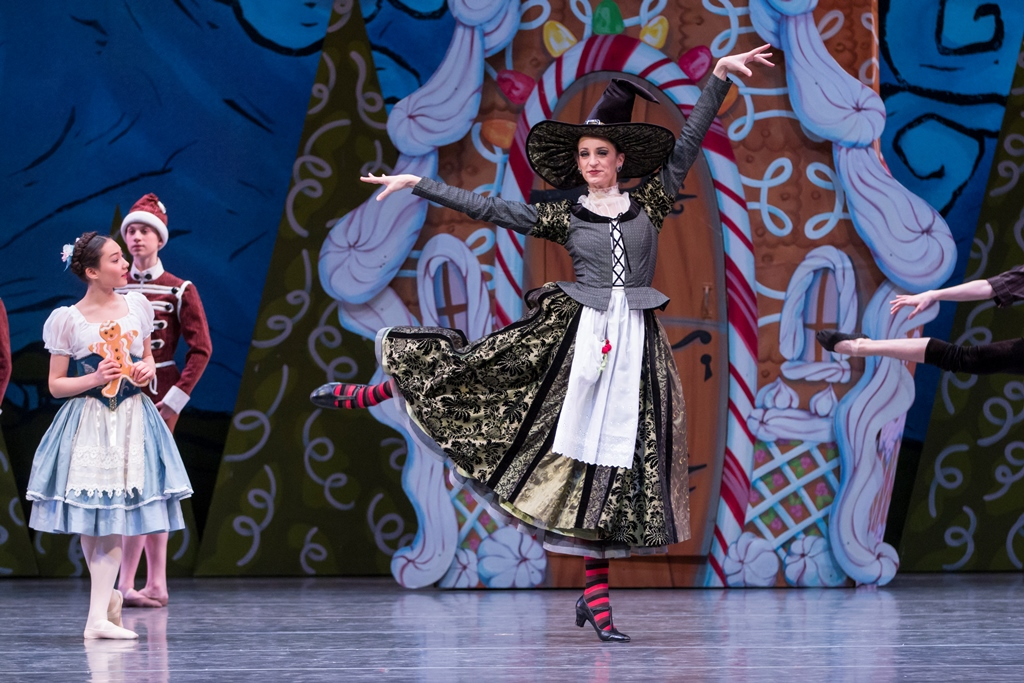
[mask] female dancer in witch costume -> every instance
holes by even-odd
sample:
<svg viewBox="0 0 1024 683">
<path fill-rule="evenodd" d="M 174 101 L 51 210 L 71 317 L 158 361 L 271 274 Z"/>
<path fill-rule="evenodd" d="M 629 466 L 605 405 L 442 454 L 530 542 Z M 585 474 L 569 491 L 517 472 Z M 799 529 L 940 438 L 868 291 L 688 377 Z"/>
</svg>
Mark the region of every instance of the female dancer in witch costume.
<svg viewBox="0 0 1024 683">
<path fill-rule="evenodd" d="M 882 356 L 910 362 L 931 364 L 945 371 L 980 375 L 999 373 L 1024 374 L 1024 338 L 969 346 L 953 344 L 934 338 L 906 338 L 886 340 L 872 340 L 861 334 L 848 334 L 833 330 L 819 330 L 816 336 L 817 342 L 828 351 L 857 357 Z M 905 307 L 914 307 L 908 316 L 909 320 L 938 301 L 970 301 L 994 299 L 997 307 L 1006 308 L 1016 301 L 1024 300 L 1024 266 L 1017 267 L 988 279 L 976 280 L 947 288 L 909 295 L 899 295 L 891 303 L 892 314 Z"/>
<path fill-rule="evenodd" d="M 439 446 L 467 487 L 500 514 L 552 550 L 586 557 L 586 590 L 576 605 L 576 625 L 591 623 L 602 641 L 629 641 L 614 627 L 608 595 L 608 558 L 658 552 L 690 536 L 684 403 L 679 378 L 666 334 L 653 313 L 669 299 L 652 287 L 659 231 L 730 87 L 725 78 L 730 70 L 750 76 L 749 63 L 769 64 L 767 46 L 720 59 L 676 142 L 671 130 L 631 120 L 634 97 L 656 101 L 650 93 L 630 81 L 613 79 L 584 125 L 545 121 L 531 129 L 526 146 L 531 167 L 550 184 L 564 190 L 586 187 L 578 201 L 526 204 L 488 198 L 426 178 L 409 175 L 363 177 L 362 181 L 385 186 L 377 201 L 402 188 L 480 220 L 563 245 L 571 255 L 577 280 L 547 285 L 526 294 L 526 313 L 521 320 L 470 344 L 457 329 L 395 327 L 378 333 L 378 357 L 390 380 L 374 387 L 333 382 L 314 391 L 312 401 L 326 407 L 365 407 L 392 397 L 402 402 L 413 424 Z M 620 177 L 650 177 L 630 194 L 619 192 Z"/>
<path fill-rule="evenodd" d="M 150 342 L 154 314 L 148 300 L 139 293 L 119 294 L 114 289 L 125 285 L 129 267 L 116 241 L 89 231 L 63 250 L 72 271 L 89 286 L 85 295 L 78 303 L 52 311 L 43 328 L 43 342 L 50 353 L 49 388 L 55 398 L 71 398 L 61 407 L 35 453 L 26 497 L 33 502 L 29 527 L 47 533 L 80 534 L 83 552 L 91 577 L 90 607 L 84 638 L 133 639 L 139 636 L 121 625 L 122 594 L 114 589 L 122 555 L 122 535 L 140 535 L 184 528 L 179 501 L 193 493 L 174 440 L 155 406 L 139 389 L 151 380 L 155 371 Z"/>
</svg>

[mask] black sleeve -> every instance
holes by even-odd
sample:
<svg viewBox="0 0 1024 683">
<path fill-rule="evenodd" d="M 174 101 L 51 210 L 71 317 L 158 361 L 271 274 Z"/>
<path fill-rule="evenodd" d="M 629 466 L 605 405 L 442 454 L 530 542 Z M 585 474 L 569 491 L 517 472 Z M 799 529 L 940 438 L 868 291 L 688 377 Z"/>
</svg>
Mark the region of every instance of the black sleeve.
<svg viewBox="0 0 1024 683">
<path fill-rule="evenodd" d="M 988 279 L 989 284 L 993 287 L 995 305 L 1001 308 L 1010 306 L 1013 302 L 1024 299 L 1024 264 Z"/>
</svg>

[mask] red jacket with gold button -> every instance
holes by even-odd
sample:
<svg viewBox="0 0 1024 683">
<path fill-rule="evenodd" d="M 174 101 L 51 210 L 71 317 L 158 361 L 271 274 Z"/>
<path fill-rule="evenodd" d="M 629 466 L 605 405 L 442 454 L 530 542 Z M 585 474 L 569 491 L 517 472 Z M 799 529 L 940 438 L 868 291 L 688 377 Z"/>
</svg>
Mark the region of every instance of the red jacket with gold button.
<svg viewBox="0 0 1024 683">
<path fill-rule="evenodd" d="M 144 391 L 155 402 L 163 400 L 166 405 L 179 413 L 189 399 L 208 363 L 213 349 L 206 317 L 199 295 L 194 285 L 165 271 L 159 260 L 157 265 L 145 271 L 138 271 L 133 266 L 129 279 L 129 284 L 118 291 L 138 291 L 148 298 L 154 310 L 155 326 L 151 339 L 151 346 L 157 370 L 155 378 Z M 180 338 L 188 345 L 183 368 L 179 369 L 173 361 Z"/>
</svg>

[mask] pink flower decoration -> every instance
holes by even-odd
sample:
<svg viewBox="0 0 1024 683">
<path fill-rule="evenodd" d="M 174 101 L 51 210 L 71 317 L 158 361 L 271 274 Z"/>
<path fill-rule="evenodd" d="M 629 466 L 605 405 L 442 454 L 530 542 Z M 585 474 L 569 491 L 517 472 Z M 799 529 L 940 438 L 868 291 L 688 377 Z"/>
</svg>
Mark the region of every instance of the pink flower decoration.
<svg viewBox="0 0 1024 683">
<path fill-rule="evenodd" d="M 602 355 L 601 362 L 599 368 L 599 372 L 603 371 L 607 365 L 608 355 L 612 347 L 610 340 L 606 338 L 603 346 L 601 351 Z"/>
<path fill-rule="evenodd" d="M 810 471 L 813 467 L 813 462 L 809 455 L 804 455 L 801 459 L 801 465 L 805 471 Z"/>
<path fill-rule="evenodd" d="M 775 472 L 772 477 L 772 482 L 773 486 L 778 488 L 783 486 L 786 482 L 784 475 L 780 472 Z"/>
<path fill-rule="evenodd" d="M 776 532 L 781 530 L 783 526 L 783 521 L 777 517 L 768 525 L 771 530 Z"/>
<path fill-rule="evenodd" d="M 826 496 L 830 495 L 829 489 L 825 482 L 821 481 L 823 482 L 818 482 L 815 488 L 815 496 Z"/>
<path fill-rule="evenodd" d="M 803 504 L 798 504 L 791 507 L 789 511 L 791 516 L 795 518 L 801 518 L 806 514 L 806 510 Z"/>
</svg>

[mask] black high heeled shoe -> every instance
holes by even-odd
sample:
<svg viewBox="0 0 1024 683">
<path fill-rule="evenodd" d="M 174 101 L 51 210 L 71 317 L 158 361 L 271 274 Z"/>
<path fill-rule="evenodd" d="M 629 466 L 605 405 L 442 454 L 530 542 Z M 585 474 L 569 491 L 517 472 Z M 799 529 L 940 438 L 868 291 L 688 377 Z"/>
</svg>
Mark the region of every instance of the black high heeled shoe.
<svg viewBox="0 0 1024 683">
<path fill-rule="evenodd" d="M 816 342 L 827 351 L 831 352 L 835 352 L 835 347 L 839 342 L 858 339 L 869 339 L 866 335 L 859 333 L 848 334 L 840 332 L 834 329 L 824 329 L 818 331 L 815 336 Z"/>
<path fill-rule="evenodd" d="M 594 614 L 582 595 L 576 603 L 576 625 L 582 628 L 588 620 L 597 632 L 599 639 L 603 642 L 629 642 L 631 637 L 620 632 L 612 625 L 610 629 L 604 630 L 598 627 Z M 610 625 L 612 617 L 611 609 L 609 606 L 608 616 Z"/>
<path fill-rule="evenodd" d="M 331 382 L 323 385 L 314 390 L 310 395 L 310 399 L 313 404 L 321 408 L 334 409 L 350 408 L 354 400 L 354 396 L 350 395 L 340 395 L 347 383 L 335 382 Z"/>
</svg>

